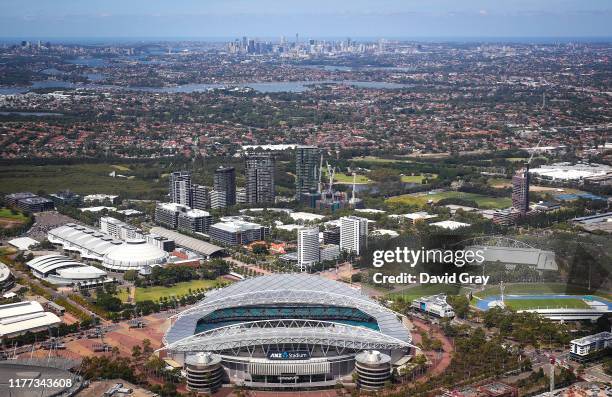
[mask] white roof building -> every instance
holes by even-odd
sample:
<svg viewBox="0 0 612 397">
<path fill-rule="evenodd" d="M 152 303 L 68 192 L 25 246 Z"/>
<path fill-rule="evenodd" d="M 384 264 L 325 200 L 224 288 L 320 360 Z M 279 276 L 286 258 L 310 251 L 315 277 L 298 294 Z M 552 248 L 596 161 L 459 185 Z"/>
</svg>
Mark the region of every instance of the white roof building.
<svg viewBox="0 0 612 397">
<path fill-rule="evenodd" d="M 103 266 L 108 269 L 117 271 L 136 270 L 145 265 L 152 266 L 166 264 L 169 254 L 156 246 L 147 243 L 143 240 L 129 240 L 125 242 L 117 239 L 96 229 L 70 223 L 48 231 L 48 240 L 55 244 L 61 244 L 64 250 L 79 253 L 81 257 L 102 262 Z"/>
<path fill-rule="evenodd" d="M 435 222 L 437 223 L 432 223 L 431 226 L 434 226 L 450 230 L 454 230 L 465 227 L 469 227 L 472 225 L 471 224 L 453 221 L 451 220 L 444 220 L 446 221 Z"/>
<path fill-rule="evenodd" d="M 23 251 L 27 250 L 36 245 L 40 243 L 39 242 L 29 237 L 19 237 L 8 241 L 8 244 L 15 247 L 16 248 Z"/>
<path fill-rule="evenodd" d="M 322 215 L 305 212 L 294 212 L 289 214 L 290 217 L 295 221 L 301 222 L 312 221 L 319 221 L 325 218 L 326 217 Z"/>
<path fill-rule="evenodd" d="M 35 301 L 27 301 L 4 305 L 0 305 L 0 338 L 8 338 L 17 336 L 29 332 L 39 332 L 58 325 L 62 321 L 54 314 L 49 312 L 45 312 L 41 304 Z"/>
<path fill-rule="evenodd" d="M 78 283 L 83 286 L 90 285 L 96 285 L 110 280 L 106 277 L 108 273 L 95 267 L 81 263 L 62 255 L 45 255 L 37 257 L 26 263 L 31 270 L 35 277 L 42 279 L 56 285 L 72 285 Z"/>
</svg>

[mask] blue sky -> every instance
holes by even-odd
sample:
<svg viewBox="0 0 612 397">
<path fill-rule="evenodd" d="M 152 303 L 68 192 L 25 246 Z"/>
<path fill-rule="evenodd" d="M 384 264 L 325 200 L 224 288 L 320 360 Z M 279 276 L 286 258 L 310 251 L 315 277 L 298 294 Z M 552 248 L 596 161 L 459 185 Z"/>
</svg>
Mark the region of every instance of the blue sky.
<svg viewBox="0 0 612 397">
<path fill-rule="evenodd" d="M 293 37 L 298 31 L 302 37 L 551 37 L 612 36 L 612 0 L 319 0 L 54 0 L 0 0 L 0 37 L 38 37 L 59 38 L 82 37 L 238 37 L 245 35 L 252 37 Z"/>
</svg>

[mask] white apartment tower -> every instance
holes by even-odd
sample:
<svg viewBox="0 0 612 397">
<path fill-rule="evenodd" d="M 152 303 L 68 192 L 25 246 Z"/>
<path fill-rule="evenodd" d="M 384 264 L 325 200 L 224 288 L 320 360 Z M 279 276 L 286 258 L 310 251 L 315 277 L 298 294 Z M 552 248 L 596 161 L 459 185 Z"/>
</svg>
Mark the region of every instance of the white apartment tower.
<svg viewBox="0 0 612 397">
<path fill-rule="evenodd" d="M 311 228 L 303 228 L 298 230 L 297 248 L 298 258 L 298 266 L 303 270 L 308 267 L 319 262 L 320 260 L 319 233 L 318 227 Z"/>
<path fill-rule="evenodd" d="M 191 207 L 191 173 L 188 171 L 178 171 L 170 174 L 169 181 L 169 191 L 171 202 L 180 204 Z"/>
<path fill-rule="evenodd" d="M 368 230 L 368 219 L 354 216 L 340 217 L 341 224 L 340 229 L 340 249 L 357 255 L 361 255 L 366 246 Z"/>
</svg>

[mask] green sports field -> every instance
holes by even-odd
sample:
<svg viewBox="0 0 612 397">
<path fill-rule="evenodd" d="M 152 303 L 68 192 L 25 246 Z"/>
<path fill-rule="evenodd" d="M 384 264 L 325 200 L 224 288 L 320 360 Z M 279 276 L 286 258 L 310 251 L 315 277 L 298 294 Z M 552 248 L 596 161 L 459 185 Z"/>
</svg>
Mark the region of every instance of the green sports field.
<svg viewBox="0 0 612 397">
<path fill-rule="evenodd" d="M 429 200 L 432 200 L 434 203 L 446 198 L 460 198 L 466 200 L 471 200 L 476 202 L 480 208 L 486 209 L 505 208 L 511 206 L 511 197 L 494 197 L 473 193 L 469 193 L 453 191 L 447 191 L 433 194 L 405 195 L 391 197 L 385 201 L 389 204 L 395 203 L 422 206 L 426 205 Z"/>
<path fill-rule="evenodd" d="M 563 308 L 590 308 L 587 304 L 580 299 L 576 298 L 577 299 L 556 299 L 505 299 L 505 306 L 517 310 L 544 309 Z"/>
<path fill-rule="evenodd" d="M 207 289 L 208 288 L 220 286 L 229 282 L 223 279 L 218 279 L 216 280 L 194 280 L 187 282 L 178 283 L 171 287 L 159 286 L 148 287 L 144 288 L 140 287 L 136 288 L 135 300 L 138 302 L 149 300 L 156 301 L 163 297 L 178 297 L 189 294 L 189 292 L 201 288 Z M 122 289 L 118 296 L 123 302 L 127 301 L 128 296 L 126 290 Z"/>
<path fill-rule="evenodd" d="M 569 285 L 562 283 L 523 283 L 519 284 L 505 284 L 505 295 L 512 295 L 545 294 L 587 295 L 599 296 L 612 301 L 612 294 L 608 292 L 596 291 L 589 291 L 586 287 Z M 499 295 L 500 291 L 498 286 L 491 286 L 473 295 L 482 298 L 493 295 Z"/>
</svg>

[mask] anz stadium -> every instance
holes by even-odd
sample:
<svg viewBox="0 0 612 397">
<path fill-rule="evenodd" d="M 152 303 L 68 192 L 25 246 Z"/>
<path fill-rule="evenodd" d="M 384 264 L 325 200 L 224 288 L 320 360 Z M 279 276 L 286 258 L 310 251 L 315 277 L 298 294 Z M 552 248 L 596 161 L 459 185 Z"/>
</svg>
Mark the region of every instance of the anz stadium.
<svg viewBox="0 0 612 397">
<path fill-rule="evenodd" d="M 399 316 L 349 285 L 312 275 L 298 274 L 276 274 L 249 279 L 210 293 L 202 301 L 171 318 L 171 325 L 164 337 L 164 345 L 159 354 L 184 365 L 189 389 L 197 391 L 212 391 L 227 382 L 254 388 L 279 389 L 301 389 L 330 387 L 341 381 L 351 381 L 353 372 L 357 373 L 359 383 L 363 388 L 376 389 L 389 379 L 394 363 L 405 361 L 412 348 L 410 335 Z"/>
</svg>

